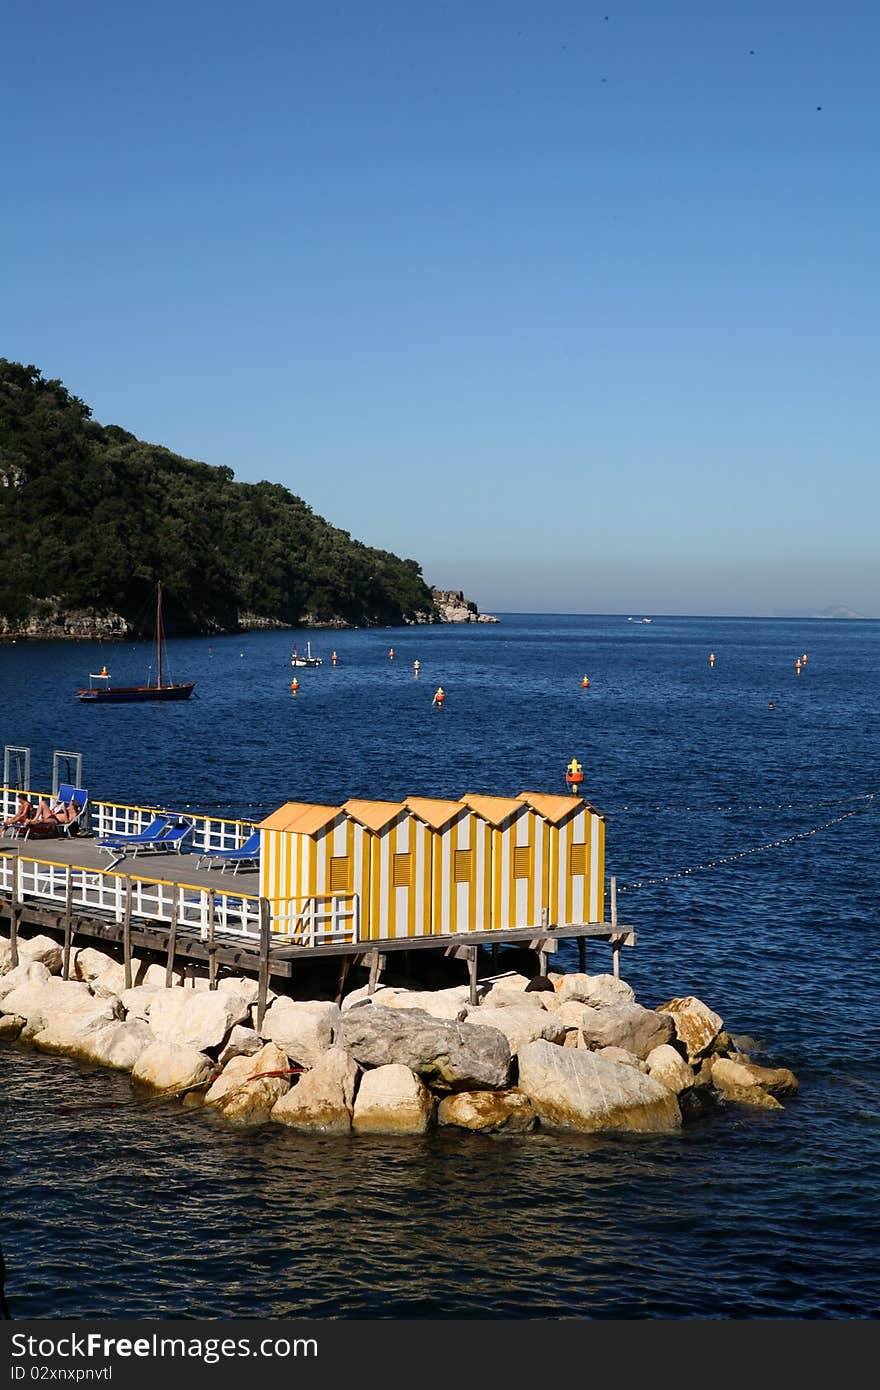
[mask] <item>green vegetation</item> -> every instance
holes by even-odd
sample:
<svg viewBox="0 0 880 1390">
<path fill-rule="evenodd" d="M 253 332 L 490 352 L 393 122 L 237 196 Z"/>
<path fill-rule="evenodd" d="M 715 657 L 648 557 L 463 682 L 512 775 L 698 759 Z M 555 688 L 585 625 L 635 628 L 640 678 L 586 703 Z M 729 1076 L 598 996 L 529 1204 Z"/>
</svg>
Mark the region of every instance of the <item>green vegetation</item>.
<svg viewBox="0 0 880 1390">
<path fill-rule="evenodd" d="M 10 631 L 49 604 L 62 612 L 87 610 L 99 615 L 118 612 L 141 636 L 152 630 L 156 582 L 162 580 L 167 631 L 180 633 L 236 630 L 242 617 L 286 624 L 394 625 L 435 615 L 432 596 L 417 562 L 365 546 L 314 514 L 303 500 L 278 484 L 235 482 L 232 470 L 182 458 L 164 448 L 143 442 L 121 428 L 92 421 L 90 409 L 56 380 L 44 380 L 39 370 L 0 358 L 0 619 Z"/>
</svg>

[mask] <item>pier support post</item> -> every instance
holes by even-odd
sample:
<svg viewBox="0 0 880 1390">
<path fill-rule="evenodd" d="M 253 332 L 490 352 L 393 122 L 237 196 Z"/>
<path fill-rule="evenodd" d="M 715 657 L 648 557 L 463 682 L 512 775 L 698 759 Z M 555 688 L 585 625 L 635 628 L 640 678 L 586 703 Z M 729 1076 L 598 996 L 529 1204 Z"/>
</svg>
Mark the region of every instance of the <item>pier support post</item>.
<svg viewBox="0 0 880 1390">
<path fill-rule="evenodd" d="M 477 1003 L 478 947 L 474 946 L 467 949 L 468 959 L 469 991 L 469 1004 L 474 1007 Z"/>
<path fill-rule="evenodd" d="M 261 897 L 259 906 L 260 922 L 260 935 L 258 989 L 256 1023 L 256 1031 L 260 1034 L 266 1010 L 269 976 L 270 912 L 269 901 Z"/>
<path fill-rule="evenodd" d="M 133 888 L 131 878 L 126 876 L 125 883 L 125 901 L 123 923 L 124 985 L 126 989 L 132 988 L 132 965 L 131 932 L 132 898 Z"/>
<path fill-rule="evenodd" d="M 368 983 L 368 996 L 374 993 L 377 986 L 379 974 L 385 963 L 385 958 L 376 947 L 370 954 L 370 965 Z"/>
<path fill-rule="evenodd" d="M 20 852 L 17 846 L 13 858 L 12 903 L 10 925 L 10 961 L 13 968 L 19 964 L 18 933 L 22 909 L 21 904 L 20 877 Z"/>
<path fill-rule="evenodd" d="M 583 974 L 586 969 L 586 944 L 584 936 L 579 936 L 577 940 L 578 960 L 579 972 Z"/>
<path fill-rule="evenodd" d="M 179 911 L 179 894 L 181 890 L 175 890 L 168 939 L 165 984 L 166 988 L 171 988 L 173 979 L 173 966 L 175 954 Z"/>
<path fill-rule="evenodd" d="M 216 907 L 215 890 L 208 890 L 208 945 L 209 967 L 209 991 L 217 991 L 217 966 L 215 937 L 216 917 Z"/>
<path fill-rule="evenodd" d="M 68 865 L 66 883 L 64 924 L 64 939 L 62 977 L 65 981 L 70 979 L 70 959 L 72 939 L 72 922 L 73 914 L 72 910 L 73 888 L 71 870 Z"/>
<path fill-rule="evenodd" d="M 617 883 L 616 876 L 612 876 L 610 881 L 611 885 L 611 918 L 612 932 L 616 934 L 612 937 L 612 973 L 614 978 L 619 978 L 620 970 L 620 954 L 621 944 L 619 939 L 616 935 L 618 918 L 617 913 Z"/>
</svg>

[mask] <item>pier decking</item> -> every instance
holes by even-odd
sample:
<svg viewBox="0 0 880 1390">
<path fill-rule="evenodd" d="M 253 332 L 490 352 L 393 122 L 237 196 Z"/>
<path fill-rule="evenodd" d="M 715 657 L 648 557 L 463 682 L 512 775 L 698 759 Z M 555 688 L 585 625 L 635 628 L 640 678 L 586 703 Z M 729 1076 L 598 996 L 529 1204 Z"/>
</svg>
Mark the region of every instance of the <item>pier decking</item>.
<svg viewBox="0 0 880 1390">
<path fill-rule="evenodd" d="M 527 947 L 538 953 L 542 974 L 561 940 L 577 940 L 582 968 L 586 940 L 604 941 L 612 947 L 615 974 L 620 946 L 636 944 L 633 928 L 612 922 L 543 926 L 380 940 L 326 940 L 308 944 L 270 932 L 268 904 L 259 895 L 259 872 L 255 869 L 199 868 L 199 853 L 130 854 L 109 871 L 107 855 L 91 839 L 18 840 L 0 836 L 0 913 L 10 921 L 14 941 L 21 925 L 58 934 L 64 941 L 66 954 L 86 940 L 121 943 L 127 961 L 136 948 L 165 958 L 169 980 L 174 965 L 182 961 L 206 966 L 213 983 L 220 967 L 260 976 L 290 978 L 297 967 L 320 958 L 337 958 L 341 983 L 353 963 L 369 966 L 371 986 L 375 986 L 388 955 L 428 950 L 466 959 L 473 988 L 476 984 L 480 948 L 491 947 L 493 962 L 499 946 Z M 180 908 L 188 903 L 194 909 L 189 915 Z M 170 920 L 160 919 L 159 908 Z"/>
</svg>

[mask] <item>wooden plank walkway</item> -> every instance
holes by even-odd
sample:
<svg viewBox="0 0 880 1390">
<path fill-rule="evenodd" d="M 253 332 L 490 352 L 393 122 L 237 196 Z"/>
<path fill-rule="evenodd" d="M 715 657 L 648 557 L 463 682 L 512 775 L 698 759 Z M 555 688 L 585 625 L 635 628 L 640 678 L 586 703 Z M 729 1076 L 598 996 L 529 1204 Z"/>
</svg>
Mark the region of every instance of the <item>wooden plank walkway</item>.
<svg viewBox="0 0 880 1390">
<path fill-rule="evenodd" d="M 537 952 L 541 973 L 546 973 L 548 956 L 555 953 L 561 941 L 577 940 L 580 966 L 583 970 L 586 940 L 603 940 L 611 945 L 613 973 L 619 973 L 619 948 L 635 945 L 636 935 L 632 926 L 606 922 L 533 927 L 431 936 L 300 945 L 270 940 L 267 968 L 270 975 L 291 978 L 295 967 L 323 958 L 338 958 L 341 982 L 352 964 L 367 965 L 374 985 L 389 953 L 432 951 L 467 961 L 473 987 L 481 948 L 491 948 L 494 963 L 500 946 L 527 948 Z M 260 973 L 260 941 L 217 929 L 211 942 L 191 926 L 178 925 L 174 931 L 166 923 L 133 919 L 126 923 L 109 916 L 91 915 L 75 909 L 69 916 L 59 903 L 28 900 L 17 905 L 0 898 L 0 914 L 18 913 L 18 924 L 66 934 L 69 939 L 80 941 L 85 937 L 145 949 L 175 961 L 177 957 L 206 964 L 214 971 L 219 964 L 244 973 Z M 198 868 L 198 853 L 150 853 L 143 850 L 116 863 L 113 874 L 155 880 L 259 900 L 259 874 L 256 868 L 244 867 L 234 873 L 227 868 Z M 92 873 L 109 868 L 111 857 L 88 837 L 30 840 L 0 836 L 0 852 L 18 852 L 23 858 L 37 859 L 54 866 L 68 866 Z"/>
</svg>

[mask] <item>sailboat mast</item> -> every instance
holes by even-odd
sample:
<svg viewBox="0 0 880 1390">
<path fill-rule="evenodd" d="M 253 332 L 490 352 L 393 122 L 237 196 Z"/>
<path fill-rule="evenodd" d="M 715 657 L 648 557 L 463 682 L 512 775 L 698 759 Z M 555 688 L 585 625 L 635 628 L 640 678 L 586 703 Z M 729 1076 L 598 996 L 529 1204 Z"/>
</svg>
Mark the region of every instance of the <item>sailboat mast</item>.
<svg viewBox="0 0 880 1390">
<path fill-rule="evenodd" d="M 158 687 L 161 688 L 163 675 L 162 666 L 162 585 L 160 580 L 157 589 L 157 654 L 158 676 Z"/>
</svg>

